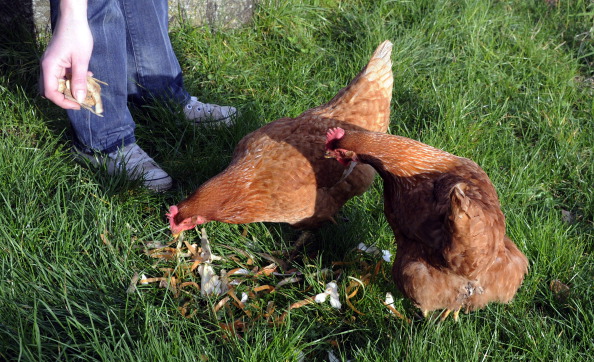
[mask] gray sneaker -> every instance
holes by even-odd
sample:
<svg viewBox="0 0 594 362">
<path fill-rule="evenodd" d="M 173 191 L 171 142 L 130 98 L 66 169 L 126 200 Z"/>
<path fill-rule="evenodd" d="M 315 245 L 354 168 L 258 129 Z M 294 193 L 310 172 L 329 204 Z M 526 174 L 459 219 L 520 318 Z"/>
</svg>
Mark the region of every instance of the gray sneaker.
<svg viewBox="0 0 594 362">
<path fill-rule="evenodd" d="M 237 109 L 230 106 L 220 106 L 215 104 L 201 103 L 197 98 L 192 96 L 189 102 L 184 106 L 184 113 L 187 119 L 193 121 L 197 124 L 219 125 L 230 126 L 234 123 L 234 119 L 237 114 Z"/>
<path fill-rule="evenodd" d="M 107 172 L 111 175 L 119 173 L 125 170 L 129 178 L 135 180 L 141 179 L 145 187 L 155 191 L 165 191 L 172 186 L 172 178 L 163 170 L 158 165 L 152 158 L 135 143 L 133 143 L 108 154 L 99 153 L 93 154 L 88 154 L 81 151 L 74 147 L 74 150 L 78 157 L 86 160 L 96 167 L 103 165 L 107 168 Z"/>
</svg>

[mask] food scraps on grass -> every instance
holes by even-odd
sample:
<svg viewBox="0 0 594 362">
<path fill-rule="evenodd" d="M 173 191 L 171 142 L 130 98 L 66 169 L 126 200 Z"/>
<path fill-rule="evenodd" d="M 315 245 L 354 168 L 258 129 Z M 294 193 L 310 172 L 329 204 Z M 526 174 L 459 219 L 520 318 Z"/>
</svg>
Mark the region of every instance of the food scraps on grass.
<svg viewBox="0 0 594 362">
<path fill-rule="evenodd" d="M 222 258 L 213 254 L 211 248 L 210 243 L 207 236 L 205 228 L 201 228 L 201 245 L 202 251 L 200 255 L 204 263 L 212 263 L 212 261 L 221 260 Z"/>
<path fill-rule="evenodd" d="M 402 314 L 395 309 L 394 304 L 394 299 L 392 293 L 388 292 L 387 291 L 385 300 L 383 303 L 388 309 L 390 312 L 392 314 L 408 323 L 410 323 L 410 319 L 407 318 Z"/>
<path fill-rule="evenodd" d="M 348 276 L 350 282 L 345 285 L 345 302 L 357 315 L 365 315 L 353 305 L 355 295 L 378 276 L 385 259 L 370 263 L 365 260 L 345 261 L 333 261 L 331 267 L 315 271 L 316 279 L 323 280 L 333 279 L 322 293 L 312 295 L 293 303 L 287 309 L 276 308 L 274 300 L 269 300 L 265 308 L 262 308 L 262 298 L 275 292 L 280 288 L 303 282 L 305 273 L 293 268 L 289 269 L 290 265 L 286 260 L 263 253 L 256 253 L 257 260 L 247 251 L 222 245 L 235 253 L 221 257 L 214 255 L 204 227 L 201 231 L 200 247 L 177 238 L 177 248 L 155 242 L 145 242 L 145 252 L 148 256 L 170 263 L 176 263 L 175 267 L 161 268 L 163 276 L 150 278 L 143 275 L 134 277 L 128 289 L 135 292 L 136 284 L 144 285 L 153 283 L 172 292 L 173 296 L 180 299 L 179 311 L 186 318 L 192 318 L 203 310 L 201 302 L 195 303 L 201 297 L 218 298 L 211 310 L 218 319 L 222 318 L 221 311 L 236 321 L 228 324 L 221 324 L 221 328 L 238 336 L 250 325 L 261 319 L 273 325 L 283 323 L 290 311 L 307 305 L 324 303 L 329 299 L 331 306 L 339 311 L 342 306 L 338 289 L 338 282 L 344 273 L 344 266 L 356 265 L 360 273 L 358 277 Z M 225 265 L 235 263 L 239 266 L 227 272 L 218 265 L 220 260 L 224 260 Z M 386 254 L 373 247 L 368 247 L 362 244 L 360 250 L 374 254 Z M 302 294 L 308 294 L 313 286 L 298 284 Z M 395 310 L 391 302 L 387 306 L 389 311 L 403 319 L 408 320 Z M 273 262 L 264 266 L 257 266 L 258 259 Z M 187 276 L 199 276 L 201 281 L 187 281 Z M 243 315 L 237 319 L 239 310 Z M 271 283 L 271 279 L 276 279 L 277 283 Z M 241 292 L 241 299 L 236 293 Z M 248 258 L 247 264 L 243 258 Z"/>
<path fill-rule="evenodd" d="M 126 292 L 127 294 L 131 294 L 137 291 L 137 287 L 136 286 L 138 282 L 140 279 L 140 275 L 136 272 L 135 272 L 132 278 L 128 288 Z"/>
<path fill-rule="evenodd" d="M 215 295 L 217 296 L 226 293 L 230 289 L 229 282 L 225 270 L 220 270 L 220 276 L 216 274 L 212 266 L 208 263 L 204 263 L 198 266 L 198 272 L 201 277 L 201 296 Z"/>
<path fill-rule="evenodd" d="M 394 305 L 394 300 L 393 296 L 391 292 L 387 292 L 384 304 L 385 305 L 389 308 L 392 307 L 393 309 Z M 390 312 L 390 313 L 394 313 L 391 309 Z"/>
<path fill-rule="evenodd" d="M 313 299 L 318 303 L 324 303 L 329 296 L 330 298 L 330 303 L 333 308 L 340 309 L 341 307 L 341 303 L 339 299 L 339 296 L 336 282 L 329 282 L 326 286 L 326 290 L 322 293 L 317 294 Z"/>
<path fill-rule="evenodd" d="M 390 262 L 392 255 L 390 251 L 388 250 L 381 250 L 378 248 L 374 246 L 368 246 L 365 244 L 361 242 L 360 244 L 359 242 L 357 249 L 370 254 L 375 255 L 382 256 L 382 259 L 386 261 L 386 262 Z"/>
</svg>

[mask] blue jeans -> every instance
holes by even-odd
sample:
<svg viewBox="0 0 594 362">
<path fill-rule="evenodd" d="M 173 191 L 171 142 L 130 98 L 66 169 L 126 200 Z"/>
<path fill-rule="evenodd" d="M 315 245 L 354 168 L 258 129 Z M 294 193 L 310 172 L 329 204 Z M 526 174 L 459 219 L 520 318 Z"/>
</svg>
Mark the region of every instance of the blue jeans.
<svg viewBox="0 0 594 362">
<path fill-rule="evenodd" d="M 67 110 L 75 136 L 74 144 L 83 151 L 90 153 L 95 151 L 109 153 L 122 146 L 135 142 L 135 125 L 128 107 L 128 100 L 141 101 L 156 97 L 174 101 L 182 105 L 189 101 L 190 96 L 184 89 L 181 69 L 172 47 L 168 34 L 168 0 L 90 0 L 88 4 L 88 19 L 94 42 L 94 46 L 89 66 L 95 77 L 109 84 L 102 87 L 102 97 L 104 108 L 104 117 L 99 117 L 86 110 Z M 59 12 L 59 0 L 51 0 L 52 26 L 54 26 Z"/>
</svg>

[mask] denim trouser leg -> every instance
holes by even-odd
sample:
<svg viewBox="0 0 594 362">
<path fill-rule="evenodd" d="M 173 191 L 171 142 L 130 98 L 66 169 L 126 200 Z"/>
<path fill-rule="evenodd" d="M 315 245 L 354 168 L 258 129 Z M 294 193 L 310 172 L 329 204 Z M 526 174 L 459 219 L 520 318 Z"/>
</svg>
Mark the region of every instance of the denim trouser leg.
<svg viewBox="0 0 594 362">
<path fill-rule="evenodd" d="M 136 100 L 150 98 L 159 98 L 173 100 L 181 104 L 186 104 L 190 97 L 183 87 L 183 82 L 181 69 L 172 47 L 168 33 L 168 0 L 118 0 L 121 4 L 126 21 L 127 27 L 128 61 L 128 74 L 134 80 L 128 83 L 128 94 Z"/>
<path fill-rule="evenodd" d="M 167 22 L 168 17 L 167 0 L 94 0 L 88 2 L 88 21 L 95 42 L 89 66 L 95 77 L 107 83 L 102 89 L 102 97 L 104 108 L 104 117 L 99 117 L 86 110 L 67 110 L 76 138 L 74 143 L 84 151 L 112 152 L 118 147 L 135 142 L 135 125 L 128 107 L 128 95 L 139 99 L 154 96 L 170 98 L 182 104 L 188 100 L 189 96 L 183 87 L 181 70 L 169 41 Z M 59 12 L 59 0 L 51 0 L 53 25 Z"/>
</svg>

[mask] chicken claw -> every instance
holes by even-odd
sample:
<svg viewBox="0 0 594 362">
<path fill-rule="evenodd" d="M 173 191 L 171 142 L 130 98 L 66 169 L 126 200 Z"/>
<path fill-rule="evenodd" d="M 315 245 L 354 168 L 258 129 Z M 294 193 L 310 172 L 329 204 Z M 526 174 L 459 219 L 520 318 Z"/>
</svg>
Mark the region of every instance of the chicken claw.
<svg viewBox="0 0 594 362">
<path fill-rule="evenodd" d="M 459 316 L 460 308 L 454 312 L 453 317 L 455 322 L 458 322 L 459 318 Z"/>
<path fill-rule="evenodd" d="M 85 100 L 81 103 L 76 100 L 72 95 L 70 81 L 70 74 L 64 79 L 60 79 L 58 85 L 58 91 L 64 94 L 66 99 L 76 102 L 83 108 L 88 110 L 98 116 L 103 117 L 103 106 L 101 98 L 101 88 L 100 84 L 106 85 L 108 84 L 91 76 L 87 76 L 87 94 Z"/>
<path fill-rule="evenodd" d="M 441 314 L 440 321 L 442 322 L 447 318 L 452 311 L 453 310 L 447 309 Z M 453 316 L 454 321 L 457 322 L 459 319 L 459 314 L 461 307 L 454 311 Z"/>
</svg>

